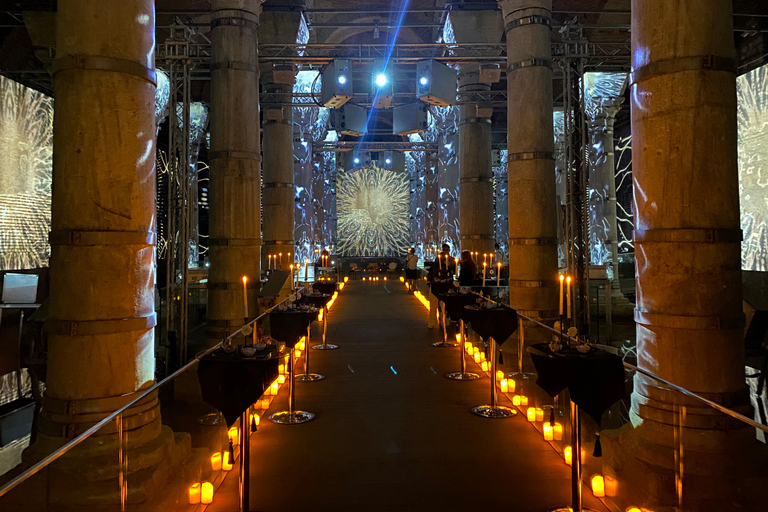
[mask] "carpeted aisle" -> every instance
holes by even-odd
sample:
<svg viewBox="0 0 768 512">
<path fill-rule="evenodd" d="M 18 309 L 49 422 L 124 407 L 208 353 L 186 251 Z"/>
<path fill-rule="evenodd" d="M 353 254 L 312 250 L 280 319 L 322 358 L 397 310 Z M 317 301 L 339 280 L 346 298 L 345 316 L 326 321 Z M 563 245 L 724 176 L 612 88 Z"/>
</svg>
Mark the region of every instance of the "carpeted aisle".
<svg viewBox="0 0 768 512">
<path fill-rule="evenodd" d="M 258 433 L 252 437 L 251 510 L 270 512 L 303 511 L 458 511 L 498 510 L 544 512 L 548 507 L 567 505 L 570 499 L 570 470 L 521 415 L 503 421 L 474 417 L 469 407 L 488 401 L 489 385 L 487 378 L 470 382 L 457 382 L 444 378 L 445 373 L 458 370 L 458 349 L 441 349 L 430 346 L 439 334 L 426 328 L 427 310 L 397 282 L 371 284 L 350 280 L 331 310 L 327 341 L 340 345 L 339 350 L 311 352 L 311 370 L 326 376 L 321 382 L 297 383 L 297 408 L 316 413 L 316 420 L 303 425 L 282 426 L 263 420 Z M 284 385 L 269 412 L 286 409 L 288 387 Z M 606 510 L 589 496 L 584 506 Z M 312 344 L 319 342 L 319 335 L 313 334 Z"/>
</svg>

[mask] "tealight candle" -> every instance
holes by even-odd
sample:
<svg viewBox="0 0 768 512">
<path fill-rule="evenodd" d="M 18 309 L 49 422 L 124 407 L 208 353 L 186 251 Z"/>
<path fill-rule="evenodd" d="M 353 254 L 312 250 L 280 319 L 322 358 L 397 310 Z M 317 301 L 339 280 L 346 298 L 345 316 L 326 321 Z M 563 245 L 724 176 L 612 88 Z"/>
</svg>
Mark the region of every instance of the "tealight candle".
<svg viewBox="0 0 768 512">
<path fill-rule="evenodd" d="M 487 372 L 488 370 L 488 362 L 486 361 L 482 361 L 481 363 L 481 367 L 482 371 Z"/>
<path fill-rule="evenodd" d="M 515 380 L 511 379 L 507 379 L 508 381 L 509 392 L 515 392 L 516 388 L 516 384 Z"/>
<path fill-rule="evenodd" d="M 279 375 L 284 375 L 285 373 L 285 364 L 279 364 L 278 368 L 279 370 Z"/>
<path fill-rule="evenodd" d="M 217 471 L 221 470 L 222 464 L 222 456 L 221 452 L 214 452 L 211 456 L 210 460 L 212 469 L 213 471 Z"/>
<path fill-rule="evenodd" d="M 553 441 L 554 439 L 554 433 L 552 425 L 548 422 L 543 424 L 543 436 L 545 441 Z"/>
<path fill-rule="evenodd" d="M 474 351 L 473 356 L 475 363 L 480 364 L 481 362 L 480 354 L 479 352 L 475 352 Z"/>
<path fill-rule="evenodd" d="M 213 485 L 209 482 L 203 482 L 201 485 L 200 503 L 204 504 L 208 504 L 212 503 L 213 497 Z"/>
<path fill-rule="evenodd" d="M 594 497 L 605 497 L 605 482 L 603 476 L 598 474 L 599 475 L 594 475 L 591 479 L 591 486 Z"/>
<path fill-rule="evenodd" d="M 232 426 L 228 431 L 228 437 L 232 442 L 234 446 L 238 445 L 239 441 L 239 430 L 237 426 Z"/>
<path fill-rule="evenodd" d="M 188 492 L 189 500 L 189 504 L 196 504 L 200 503 L 201 499 L 201 486 L 200 482 L 196 482 L 190 486 Z"/>
<path fill-rule="evenodd" d="M 496 378 L 497 380 L 501 380 L 504 379 L 505 375 L 503 371 L 499 370 L 496 373 Z"/>
<path fill-rule="evenodd" d="M 262 398 L 260 408 L 266 410 L 268 409 L 270 405 L 270 401 L 269 398 Z"/>
<path fill-rule="evenodd" d="M 228 471 L 232 470 L 233 466 L 233 461 L 229 461 L 229 450 L 224 450 L 223 453 L 222 466 L 222 470 L 227 471 Z"/>
<path fill-rule="evenodd" d="M 530 422 L 534 422 L 536 419 L 536 408 L 532 407 L 530 407 L 526 410 L 527 420 Z"/>
<path fill-rule="evenodd" d="M 254 422 L 256 426 L 259 426 L 260 424 L 260 418 L 259 414 L 255 413 L 254 413 L 252 414 L 251 415 L 251 421 L 252 425 Z"/>
<path fill-rule="evenodd" d="M 536 416 L 536 421 L 541 422 L 544 420 L 544 412 L 542 408 L 537 407 L 535 408 Z"/>
<path fill-rule="evenodd" d="M 618 482 L 616 479 L 606 475 L 604 478 L 605 490 L 605 494 L 610 497 L 613 497 L 617 496 L 618 486 Z"/>
<path fill-rule="evenodd" d="M 270 387 L 271 387 L 272 393 L 273 395 L 277 395 L 279 390 L 279 384 L 277 380 L 273 382 Z"/>
<path fill-rule="evenodd" d="M 508 381 L 509 380 L 505 378 L 500 380 L 500 389 L 502 393 L 507 393 L 509 390 Z"/>
<path fill-rule="evenodd" d="M 570 466 L 572 463 L 572 447 L 569 445 L 564 447 L 564 457 L 566 464 Z"/>
<path fill-rule="evenodd" d="M 513 405 L 518 406 L 527 406 L 528 404 L 528 397 L 523 395 L 517 395 L 513 396 Z"/>
<path fill-rule="evenodd" d="M 283 374 L 278 376 L 278 383 L 280 384 L 284 384 L 286 379 L 286 376 Z"/>
<path fill-rule="evenodd" d="M 553 434 L 554 440 L 559 441 L 563 439 L 563 425 L 559 423 L 556 422 L 553 427 Z"/>
</svg>

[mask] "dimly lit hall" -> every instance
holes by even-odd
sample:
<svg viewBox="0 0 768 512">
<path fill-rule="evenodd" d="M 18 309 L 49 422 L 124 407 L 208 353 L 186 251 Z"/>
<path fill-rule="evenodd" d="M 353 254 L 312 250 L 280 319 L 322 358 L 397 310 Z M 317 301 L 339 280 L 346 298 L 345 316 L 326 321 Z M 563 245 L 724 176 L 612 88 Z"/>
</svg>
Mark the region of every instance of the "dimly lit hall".
<svg viewBox="0 0 768 512">
<path fill-rule="evenodd" d="M 738 512 L 765 510 L 768 493 L 768 4 L 754 0 L 411 0 L 356 2 L 341 0 L 9 0 L 0 5 L 0 512 L 291 512 L 295 511 Z"/>
</svg>

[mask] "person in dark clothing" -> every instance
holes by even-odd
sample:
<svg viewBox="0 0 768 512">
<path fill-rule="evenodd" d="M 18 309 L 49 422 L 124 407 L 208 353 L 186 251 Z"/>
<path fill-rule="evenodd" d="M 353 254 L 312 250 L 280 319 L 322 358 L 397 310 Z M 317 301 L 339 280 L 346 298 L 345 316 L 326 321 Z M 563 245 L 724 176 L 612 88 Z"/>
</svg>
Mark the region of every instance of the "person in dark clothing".
<svg viewBox="0 0 768 512">
<path fill-rule="evenodd" d="M 463 251 L 461 254 L 461 266 L 459 276 L 459 284 L 462 286 L 472 286 L 476 284 L 477 272 L 476 266 L 472 259 L 469 251 Z"/>
</svg>

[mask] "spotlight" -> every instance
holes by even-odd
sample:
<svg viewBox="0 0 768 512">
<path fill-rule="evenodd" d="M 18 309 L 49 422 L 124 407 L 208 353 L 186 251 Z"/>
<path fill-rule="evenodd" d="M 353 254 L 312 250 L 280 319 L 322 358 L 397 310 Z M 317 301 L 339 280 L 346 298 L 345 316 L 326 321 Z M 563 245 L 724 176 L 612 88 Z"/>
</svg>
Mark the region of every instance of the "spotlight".
<svg viewBox="0 0 768 512">
<path fill-rule="evenodd" d="M 456 101 L 457 79 L 456 71 L 443 63 L 432 60 L 427 61 L 421 61 L 417 63 L 417 75 L 418 79 L 416 89 L 416 97 L 420 100 L 432 105 L 443 106 L 453 105 Z"/>
<path fill-rule="evenodd" d="M 354 161 L 355 164 L 359 164 L 360 163 L 360 159 L 356 157 L 355 157 L 353 161 Z"/>
<path fill-rule="evenodd" d="M 382 74 L 378 74 L 375 79 L 377 86 L 382 87 L 386 85 L 387 81 L 387 79 L 386 75 Z"/>
<path fill-rule="evenodd" d="M 387 165 L 391 164 L 391 158 L 387 158 L 385 161 L 385 162 Z"/>
<path fill-rule="evenodd" d="M 337 79 L 339 84 L 341 85 L 345 85 L 347 81 L 347 79 L 345 75 L 339 75 Z"/>
<path fill-rule="evenodd" d="M 337 109 L 341 107 L 351 99 L 353 95 L 351 76 L 351 65 L 349 61 L 345 60 L 335 60 L 326 67 L 322 73 L 321 90 L 321 101 L 325 107 Z"/>
<path fill-rule="evenodd" d="M 419 82 L 422 86 L 426 86 L 428 82 L 428 78 L 424 76 L 420 78 Z"/>
</svg>

